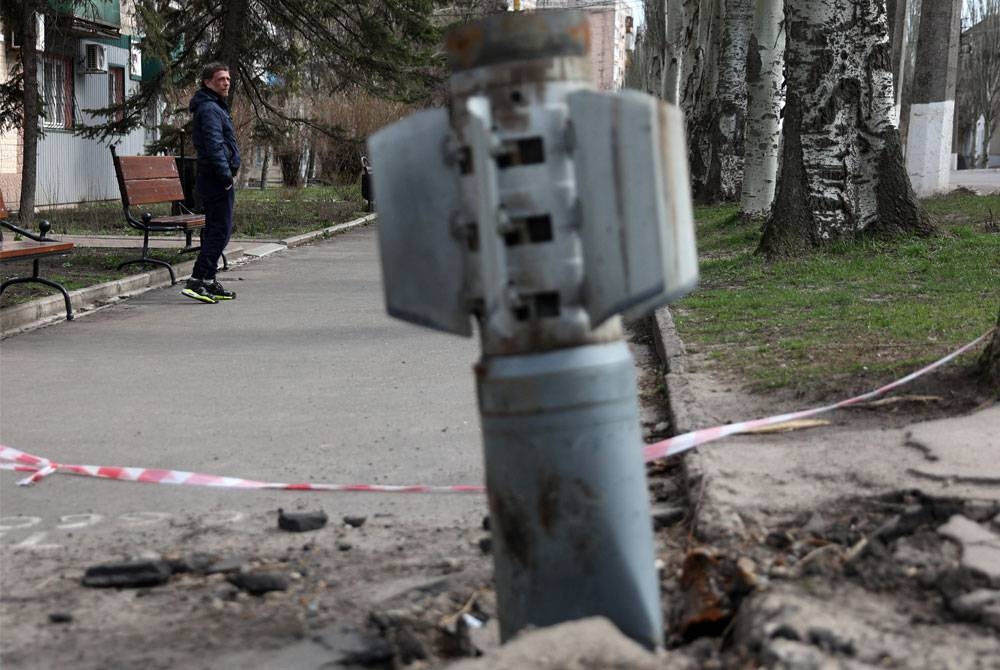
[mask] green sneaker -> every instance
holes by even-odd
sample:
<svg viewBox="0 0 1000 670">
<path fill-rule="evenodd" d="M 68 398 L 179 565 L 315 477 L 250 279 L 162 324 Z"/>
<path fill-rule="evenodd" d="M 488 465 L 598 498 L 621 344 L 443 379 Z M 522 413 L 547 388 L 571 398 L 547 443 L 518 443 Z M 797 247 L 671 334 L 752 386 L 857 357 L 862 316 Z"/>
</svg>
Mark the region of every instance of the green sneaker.
<svg viewBox="0 0 1000 670">
<path fill-rule="evenodd" d="M 216 301 L 221 300 L 231 300 L 236 298 L 236 293 L 232 291 L 226 290 L 223 286 L 216 278 L 212 280 L 203 282 L 206 290 Z"/>
<path fill-rule="evenodd" d="M 181 294 L 198 301 L 211 304 L 215 304 L 217 300 L 209 290 L 202 280 L 191 278 L 187 280 L 185 287 L 181 292 Z"/>
</svg>

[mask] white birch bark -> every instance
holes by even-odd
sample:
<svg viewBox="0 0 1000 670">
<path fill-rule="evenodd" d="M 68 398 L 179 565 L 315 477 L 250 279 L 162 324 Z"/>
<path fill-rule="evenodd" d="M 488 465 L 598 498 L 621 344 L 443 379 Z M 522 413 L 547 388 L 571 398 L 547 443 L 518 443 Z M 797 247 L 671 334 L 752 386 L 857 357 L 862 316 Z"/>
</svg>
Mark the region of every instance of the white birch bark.
<svg viewBox="0 0 1000 670">
<path fill-rule="evenodd" d="M 765 227 L 761 247 L 770 256 L 802 253 L 803 249 L 865 234 L 889 236 L 903 232 L 934 233 L 934 229 L 915 197 L 903 165 L 898 133 L 892 122 L 894 99 L 889 42 L 884 0 L 785 0 L 787 43 L 786 52 L 787 98 L 784 119 L 781 173 L 775 205 Z"/>
<path fill-rule="evenodd" d="M 690 30 L 699 48 L 694 51 L 695 59 L 685 58 L 682 64 L 685 75 L 683 96 L 688 119 L 691 171 L 695 198 L 706 203 L 735 199 L 738 195 L 742 179 L 743 136 L 746 107 L 746 50 L 751 26 L 753 0 L 702 0 Z"/>
<path fill-rule="evenodd" d="M 680 89 L 685 47 L 685 29 L 687 25 L 685 21 L 684 0 L 666 0 L 665 14 L 666 39 L 663 53 L 665 66 L 663 72 L 663 80 L 661 88 L 663 99 L 673 104 L 678 104 L 680 97 Z"/>
<path fill-rule="evenodd" d="M 742 215 L 752 218 L 764 217 L 770 209 L 775 193 L 781 134 L 781 112 L 784 102 L 784 58 L 785 40 L 783 0 L 757 0 L 752 31 L 747 54 L 747 71 L 746 75 L 748 92 L 746 134 L 744 146 L 744 169 L 741 202 Z"/>
</svg>

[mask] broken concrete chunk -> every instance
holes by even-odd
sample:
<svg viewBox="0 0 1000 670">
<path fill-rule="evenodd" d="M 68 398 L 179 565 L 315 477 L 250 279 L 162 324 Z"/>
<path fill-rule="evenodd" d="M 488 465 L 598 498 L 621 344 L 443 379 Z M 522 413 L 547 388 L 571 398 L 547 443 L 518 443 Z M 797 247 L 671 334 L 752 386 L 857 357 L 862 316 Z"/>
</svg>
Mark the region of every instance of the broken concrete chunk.
<svg viewBox="0 0 1000 670">
<path fill-rule="evenodd" d="M 968 593 L 949 601 L 949 606 L 956 615 L 967 621 L 980 622 L 1000 631 L 1000 590 L 978 589 L 972 592 Z"/>
<path fill-rule="evenodd" d="M 298 513 L 294 512 L 285 512 L 279 509 L 278 528 L 291 532 L 305 532 L 319 529 L 325 526 L 328 520 L 327 515 L 322 511 Z"/>
<path fill-rule="evenodd" d="M 288 580 L 282 575 L 274 573 L 241 573 L 229 577 L 228 581 L 235 586 L 240 589 L 255 596 L 261 596 L 267 592 L 278 591 L 285 591 L 288 587 Z"/>
<path fill-rule="evenodd" d="M 985 527 L 961 515 L 955 515 L 944 525 L 938 528 L 938 533 L 959 543 L 962 548 L 961 563 L 963 567 L 986 577 L 996 586 L 1000 586 L 1000 537 Z"/>
<path fill-rule="evenodd" d="M 343 518 L 343 523 L 351 527 L 358 528 L 362 526 L 366 523 L 367 517 L 363 515 L 345 515 Z"/>
<path fill-rule="evenodd" d="M 245 562 L 242 557 L 232 556 L 215 561 L 203 569 L 204 574 L 209 575 L 221 573 L 237 572 L 241 570 Z"/>
<path fill-rule="evenodd" d="M 134 588 L 155 586 L 167 583 L 172 573 L 171 567 L 166 561 L 158 560 L 137 561 L 105 564 L 93 566 L 87 569 L 82 580 L 82 585 L 90 587 L 103 588 L 115 587 L 120 588 Z"/>
</svg>

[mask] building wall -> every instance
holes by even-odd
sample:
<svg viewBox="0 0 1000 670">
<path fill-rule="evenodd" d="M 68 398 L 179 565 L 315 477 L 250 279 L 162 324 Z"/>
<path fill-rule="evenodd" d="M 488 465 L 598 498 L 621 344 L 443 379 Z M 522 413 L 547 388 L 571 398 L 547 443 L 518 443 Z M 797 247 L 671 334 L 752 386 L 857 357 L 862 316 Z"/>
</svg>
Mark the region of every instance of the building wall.
<svg viewBox="0 0 1000 670">
<path fill-rule="evenodd" d="M 75 135 L 72 129 L 45 128 L 44 137 L 39 140 L 35 202 L 37 207 L 75 204 L 89 201 L 119 199 L 119 193 L 108 142 L 83 138 Z M 105 39 L 47 34 L 44 54 L 69 57 L 73 64 L 72 85 L 73 124 L 77 128 L 96 124 L 100 118 L 84 110 L 109 106 L 109 80 L 111 67 L 124 67 L 124 85 L 126 98 L 138 88 L 140 75 L 130 57 L 131 45 L 129 32 L 134 31 L 131 11 L 123 11 L 122 16 L 121 39 Z M 18 208 L 21 184 L 23 147 L 19 131 L 0 135 L 0 188 L 9 209 Z M 81 42 L 97 42 L 105 46 L 109 72 L 88 74 L 82 71 Z M 138 155 L 143 153 L 147 133 L 142 128 L 114 139 L 119 155 Z M 4 43 L 0 49 L 0 77 L 7 78 L 10 67 L 17 58 L 17 53 Z"/>
<path fill-rule="evenodd" d="M 632 46 L 627 30 L 627 22 L 631 11 L 629 6 L 618 0 L 520 0 L 517 5 L 520 10 L 575 8 L 584 10 L 587 14 L 591 36 L 591 60 L 594 79 L 598 90 L 617 90 L 623 87 L 628 54 Z M 512 10 L 516 8 L 514 0 L 508 0 L 507 7 Z"/>
<path fill-rule="evenodd" d="M 80 203 L 90 201 L 116 199 L 120 197 L 109 147 L 110 142 L 102 142 L 75 136 L 72 130 L 60 130 L 46 129 L 45 138 L 39 142 L 38 171 L 36 186 L 36 205 L 40 207 Z M 101 119 L 83 110 L 107 107 L 109 99 L 109 73 L 83 74 L 81 68 L 75 66 L 73 79 L 74 97 L 74 120 L 77 125 L 94 125 Z M 130 95 L 139 85 L 129 77 L 129 50 L 123 47 L 105 45 L 109 67 L 122 67 L 126 68 L 125 83 L 125 95 Z M 144 153 L 145 132 L 141 129 L 115 139 L 118 155 L 140 155 Z"/>
<path fill-rule="evenodd" d="M 22 165 L 21 134 L 15 131 L 0 134 L 0 187 L 6 206 L 10 209 L 17 209 L 20 196 Z M 4 42 L 3 30 L 0 30 L 0 73 L 8 73 L 10 64 L 7 46 Z"/>
</svg>

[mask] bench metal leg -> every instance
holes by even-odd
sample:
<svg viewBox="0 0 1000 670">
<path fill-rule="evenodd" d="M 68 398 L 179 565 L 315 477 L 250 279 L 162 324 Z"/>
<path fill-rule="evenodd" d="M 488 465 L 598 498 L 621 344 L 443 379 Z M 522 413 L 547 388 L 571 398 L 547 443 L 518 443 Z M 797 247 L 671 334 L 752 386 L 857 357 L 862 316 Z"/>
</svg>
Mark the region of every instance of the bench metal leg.
<svg viewBox="0 0 1000 670">
<path fill-rule="evenodd" d="M 39 259 L 33 259 L 33 277 L 14 278 L 6 281 L 0 284 L 0 295 L 8 287 L 15 284 L 32 283 L 39 283 L 59 290 L 62 294 L 64 301 L 67 316 L 67 320 L 73 320 L 74 316 L 72 310 L 70 297 L 67 290 L 61 284 L 39 276 Z"/>
<path fill-rule="evenodd" d="M 176 284 L 176 277 L 172 265 L 167 262 L 149 257 L 148 253 L 149 247 L 149 233 L 145 230 L 141 257 L 137 259 L 126 261 L 119 264 L 116 269 L 120 270 L 124 267 L 133 264 L 152 264 L 164 267 L 168 270 L 172 286 Z"/>
</svg>

